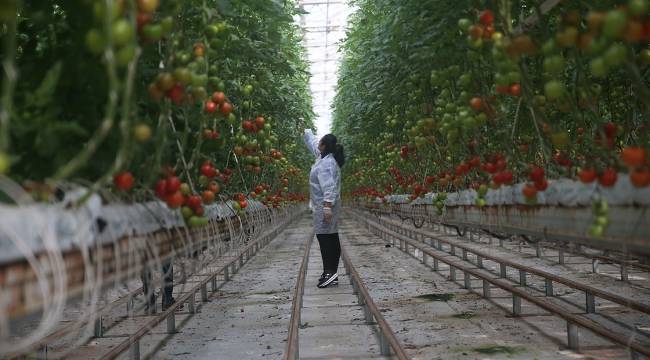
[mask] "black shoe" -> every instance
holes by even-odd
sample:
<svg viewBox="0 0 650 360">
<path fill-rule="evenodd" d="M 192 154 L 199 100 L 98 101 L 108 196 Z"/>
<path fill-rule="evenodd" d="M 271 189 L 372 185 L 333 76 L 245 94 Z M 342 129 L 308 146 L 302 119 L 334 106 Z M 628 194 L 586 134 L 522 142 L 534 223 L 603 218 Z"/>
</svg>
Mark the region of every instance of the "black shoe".
<svg viewBox="0 0 650 360">
<path fill-rule="evenodd" d="M 331 285 L 335 285 L 334 283 L 335 281 L 337 285 L 338 283 L 338 274 L 336 273 L 332 274 L 328 273 L 326 273 L 324 278 L 322 278 L 317 286 L 319 288 L 323 288 L 327 287 Z"/>
<path fill-rule="evenodd" d="M 163 302 L 162 307 L 162 311 L 164 311 L 168 309 L 169 307 L 175 303 L 176 303 L 176 300 L 173 298 L 171 298 L 169 302 Z M 176 309 L 177 310 L 181 310 L 184 308 L 184 304 L 180 304 Z"/>
</svg>

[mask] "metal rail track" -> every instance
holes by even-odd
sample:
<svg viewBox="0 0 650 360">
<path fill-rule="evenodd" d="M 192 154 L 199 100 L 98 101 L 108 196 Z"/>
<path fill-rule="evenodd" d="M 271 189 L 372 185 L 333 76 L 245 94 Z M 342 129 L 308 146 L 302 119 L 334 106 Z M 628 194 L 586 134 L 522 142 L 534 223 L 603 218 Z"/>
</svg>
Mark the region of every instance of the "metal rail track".
<svg viewBox="0 0 650 360">
<path fill-rule="evenodd" d="M 136 312 L 146 307 L 143 303 L 138 310 L 135 305 L 135 298 L 143 293 L 143 286 L 124 294 L 93 312 L 93 316 L 75 321 L 64 323 L 64 325 L 48 335 L 36 341 L 28 347 L 23 349 L 19 352 L 4 354 L 9 359 L 20 358 L 37 352 L 40 358 L 48 358 L 48 346 L 69 336 L 74 336 L 80 330 L 89 326 L 93 322 L 93 335 L 79 343 L 75 344 L 76 347 L 83 346 L 93 339 L 101 338 L 105 332 L 119 325 L 124 319 L 115 321 L 109 326 L 104 326 L 103 317 L 109 315 L 118 307 L 126 303 L 128 318 Z M 140 264 L 139 269 L 131 269 L 129 273 L 111 277 L 103 281 L 102 288 L 109 288 L 111 284 L 117 284 L 132 277 L 144 269 L 157 265 L 161 262 L 174 259 L 173 254 L 164 258 L 151 260 L 147 263 Z M 209 228 L 221 240 L 223 235 L 230 240 L 223 243 L 229 246 L 225 249 L 219 248 L 214 261 L 223 260 L 222 256 L 224 251 L 229 252 L 231 243 L 236 237 L 228 225 L 230 235 L 222 234 L 216 230 L 217 226 L 213 222 Z M 175 281 L 174 286 L 182 285 L 187 277 L 195 274 L 186 274 L 186 262 L 181 262 L 180 271 L 174 271 L 174 279 L 182 279 Z M 271 225 L 272 219 L 269 213 L 251 213 L 252 220 L 260 220 Z M 246 231 L 244 224 L 251 225 L 253 221 L 249 218 L 242 222 L 241 235 Z M 193 249 L 179 249 L 179 253 L 189 255 Z M 177 235 L 182 236 L 181 229 L 176 228 Z M 203 246 L 206 241 L 198 243 L 199 247 Z M 259 215 L 259 219 L 253 219 Z M 155 314 L 155 303 L 153 311 Z"/>
<path fill-rule="evenodd" d="M 188 278 L 193 276 L 203 278 L 198 283 L 188 290 L 170 307 L 158 315 L 149 319 L 133 333 L 128 335 L 125 340 L 99 358 L 104 359 L 112 359 L 129 350 L 131 359 L 138 359 L 140 355 L 139 346 L 139 340 L 154 327 L 166 319 L 168 332 L 173 334 L 175 327 L 174 312 L 187 303 L 190 313 L 194 313 L 196 309 L 194 296 L 200 291 L 202 301 L 207 301 L 207 282 L 211 283 L 213 292 L 217 290 L 256 253 L 271 240 L 290 223 L 296 210 L 279 215 L 280 219 L 269 214 L 260 214 L 260 222 L 256 224 L 250 223 L 251 227 L 259 226 L 255 229 L 248 229 L 241 227 L 239 235 L 235 235 L 229 225 L 229 243 L 236 237 L 247 234 L 252 237 L 259 235 L 258 239 L 240 249 L 224 249 L 228 252 L 235 250 L 234 256 L 224 255 L 221 248 L 219 254 L 206 266 L 222 263 L 216 270 L 208 274 L 201 274 L 196 270 L 187 273 L 183 262 L 180 271 L 175 272 L 174 276 L 180 274 L 180 279 L 173 286 L 185 285 Z M 101 316 L 107 315 L 118 306 L 127 303 L 127 319 L 134 315 L 134 305 L 133 298 L 143 291 L 141 287 L 117 299 L 99 310 L 99 315 L 95 317 L 95 336 L 80 344 L 76 344 L 74 348 L 83 347 L 91 339 L 100 340 L 104 331 L 110 329 L 110 327 L 103 328 Z M 48 345 L 68 335 L 76 329 L 84 327 L 78 323 L 73 323 L 58 330 L 37 342 L 31 347 L 32 351 L 38 351 L 39 358 L 48 358 Z M 272 226 L 271 230 L 262 233 L 261 225 Z M 19 354 L 14 354 L 9 358 L 26 355 L 24 351 Z M 218 277 L 223 279 L 223 284 L 217 285 Z M 113 327 L 118 326 L 120 321 L 113 323 Z M 197 249 L 187 249 L 189 253 Z M 69 353 L 65 348 L 61 352 Z M 191 263 L 195 269 L 196 263 Z"/>
<path fill-rule="evenodd" d="M 381 219 L 378 223 L 391 229 L 391 230 L 419 241 L 423 242 L 425 238 L 429 238 L 437 242 L 434 246 L 439 250 L 447 252 L 452 255 L 457 256 L 456 249 L 460 249 L 462 253 L 462 259 L 468 262 L 468 254 L 472 254 L 476 256 L 477 260 L 475 265 L 480 268 L 484 268 L 482 263 L 485 259 L 499 264 L 500 276 L 504 279 L 508 267 L 518 270 L 520 273 L 520 284 L 525 286 L 526 282 L 525 278 L 529 274 L 545 278 L 546 294 L 552 296 L 552 288 L 553 282 L 559 283 L 571 288 L 585 293 L 585 312 L 590 313 L 595 312 L 595 296 L 646 314 L 650 314 L 650 305 L 635 301 L 613 293 L 596 288 L 541 270 L 520 264 L 516 262 L 494 256 L 482 251 L 474 249 L 456 241 L 444 239 L 429 232 L 418 229 L 409 229 L 401 227 L 397 222 L 391 220 Z M 443 244 L 449 245 L 449 251 L 443 250 Z"/>
<path fill-rule="evenodd" d="M 449 266 L 451 281 L 455 280 L 456 271 L 463 272 L 463 287 L 472 291 L 471 282 L 472 277 L 482 281 L 483 297 L 490 298 L 490 287 L 494 286 L 512 294 L 512 316 L 521 316 L 521 300 L 523 299 L 565 320 L 567 324 L 567 343 L 569 348 L 573 350 L 579 350 L 579 339 L 578 328 L 584 328 L 614 343 L 629 349 L 632 357 L 635 358 L 639 355 L 650 356 L 650 347 L 636 340 L 611 331 L 600 324 L 583 316 L 572 313 L 560 306 L 532 295 L 522 288 L 512 284 L 502 276 L 494 279 L 493 274 L 482 269 L 468 266 L 462 262 L 458 262 L 438 253 L 437 246 L 441 244 L 441 240 L 436 244 L 432 245 L 436 250 L 429 249 L 426 244 L 418 240 L 414 240 L 405 235 L 394 231 L 366 218 L 361 217 L 355 212 L 351 212 L 358 220 L 364 223 L 370 231 L 378 235 L 385 241 L 398 245 L 399 249 L 410 255 L 409 247 L 419 250 L 422 254 L 422 262 L 428 265 L 428 258 L 433 259 L 433 269 L 440 272 L 439 263 L 441 262 Z M 500 271 L 503 276 L 505 267 L 500 265 Z M 501 264 L 506 262 L 502 259 L 497 259 Z M 552 286 L 545 289 L 552 291 Z M 547 279 L 546 284 L 550 284 Z"/>
<path fill-rule="evenodd" d="M 201 293 L 201 302 L 208 302 L 208 297 L 207 284 L 211 282 L 211 289 L 213 293 L 230 280 L 230 276 L 236 272 L 261 249 L 267 245 L 290 223 L 293 218 L 287 215 L 287 219 L 276 227 L 263 234 L 256 240 L 250 243 L 239 251 L 237 255 L 226 261 L 226 263 L 218 266 L 217 270 L 213 271 L 208 274 L 198 274 L 204 278 L 178 298 L 174 304 L 169 307 L 159 315 L 147 321 L 142 325 L 132 334 L 99 358 L 102 360 L 114 359 L 128 350 L 130 359 L 140 359 L 140 340 L 156 326 L 166 320 L 166 332 L 171 334 L 176 332 L 175 313 L 178 308 L 187 303 L 189 312 L 193 315 L 196 311 L 196 294 Z M 223 281 L 219 286 L 218 278 L 221 274 Z"/>
<path fill-rule="evenodd" d="M 403 346 L 373 300 L 368 290 L 354 266 L 342 243 L 341 245 L 341 258 L 345 269 L 346 275 L 350 275 L 350 281 L 353 288 L 353 294 L 357 295 L 358 303 L 363 306 L 365 320 L 367 324 L 376 324 L 378 328 L 379 343 L 381 355 L 387 356 L 394 355 L 397 359 L 404 360 L 410 359 L 407 354 Z M 285 349 L 285 360 L 294 360 L 299 359 L 299 331 L 301 311 L 303 303 L 304 286 L 308 265 L 309 254 L 313 240 L 315 234 L 312 233 L 308 240 L 301 265 L 297 282 L 292 302 L 292 314 L 289 326 L 289 332 Z"/>
<path fill-rule="evenodd" d="M 548 237 L 547 234 L 540 234 L 541 238 L 547 241 L 556 243 L 556 245 L 549 244 L 543 245 L 538 241 L 534 243 L 537 257 L 541 256 L 542 247 L 553 249 L 558 251 L 558 264 L 565 264 L 565 253 L 574 254 L 592 259 L 592 264 L 593 272 L 597 272 L 598 266 L 601 261 L 608 263 L 615 264 L 619 266 L 621 281 L 629 281 L 629 268 L 635 268 L 644 272 L 650 272 L 650 265 L 640 263 L 638 259 L 622 259 L 603 255 L 587 254 L 578 250 L 572 251 L 569 246 L 562 246 L 567 243 L 579 249 L 585 247 L 590 247 L 602 251 L 609 252 L 610 250 L 601 246 L 597 247 L 593 247 L 591 243 L 583 243 L 579 241 L 554 240 Z M 434 221 L 429 217 L 418 215 L 419 222 L 418 224 L 412 214 L 405 214 L 398 208 L 394 208 L 390 210 L 364 207 L 367 210 L 381 214 L 398 216 L 402 221 L 411 220 L 416 228 L 422 228 L 427 222 L 432 226 L 437 225 L 455 229 L 459 236 L 463 236 L 466 232 L 470 231 L 470 237 L 474 232 L 483 233 L 492 236 L 498 236 L 494 232 L 495 230 L 512 231 L 505 234 L 510 237 L 519 235 L 524 236 L 521 229 L 502 227 L 495 228 L 494 226 L 480 226 L 480 224 L 471 224 L 447 223 L 443 221 Z M 501 247 L 505 239 L 500 237 L 499 241 Z"/>
</svg>

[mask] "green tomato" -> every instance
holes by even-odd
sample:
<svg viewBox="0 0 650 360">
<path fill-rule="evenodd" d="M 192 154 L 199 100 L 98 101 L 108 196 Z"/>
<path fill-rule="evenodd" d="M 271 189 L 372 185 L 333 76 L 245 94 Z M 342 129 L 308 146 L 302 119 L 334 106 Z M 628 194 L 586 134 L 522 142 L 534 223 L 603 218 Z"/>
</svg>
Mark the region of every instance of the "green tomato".
<svg viewBox="0 0 650 360">
<path fill-rule="evenodd" d="M 554 55 L 544 59 L 543 67 L 546 72 L 552 75 L 558 75 L 564 72 L 565 63 L 564 59 L 562 55 Z"/>
<path fill-rule="evenodd" d="M 597 225 L 593 225 L 589 227 L 588 231 L 588 235 L 592 236 L 593 237 L 602 237 L 602 236 L 604 232 L 604 228 L 601 226 Z"/>
<path fill-rule="evenodd" d="M 10 160 L 9 156 L 5 153 L 4 152 L 0 152 L 0 174 L 5 174 L 9 171 L 10 165 Z"/>
<path fill-rule="evenodd" d="M 643 16 L 647 15 L 649 8 L 647 0 L 630 0 L 628 4 L 628 9 L 631 15 L 637 17 Z"/>
<path fill-rule="evenodd" d="M 623 44 L 615 43 L 610 46 L 605 52 L 603 56 L 604 61 L 607 66 L 612 67 L 617 67 L 623 64 L 626 58 L 627 54 L 626 48 Z"/>
<path fill-rule="evenodd" d="M 550 80 L 545 84 L 544 89 L 546 97 L 550 100 L 554 100 L 559 98 L 563 96 L 565 92 L 565 85 L 561 81 L 555 80 Z"/>
<path fill-rule="evenodd" d="M 187 221 L 189 218 L 193 216 L 193 212 L 190 207 L 184 206 L 181 209 L 181 214 L 183 218 Z"/>
<path fill-rule="evenodd" d="M 467 32 L 472 25 L 472 21 L 466 18 L 460 18 L 458 22 L 458 26 L 463 32 Z"/>
<path fill-rule="evenodd" d="M 134 30 L 129 21 L 125 19 L 119 19 L 112 24 L 111 33 L 112 40 L 114 45 L 119 46 L 123 46 L 133 40 L 134 34 Z"/>
<path fill-rule="evenodd" d="M 605 16 L 603 26 L 603 35 L 610 39 L 615 39 L 620 37 L 623 33 L 627 24 L 627 14 L 622 10 L 616 9 L 608 12 Z"/>
<path fill-rule="evenodd" d="M 183 195 L 189 195 L 191 192 L 190 186 L 186 183 L 182 183 L 180 187 L 180 190 Z"/>
<path fill-rule="evenodd" d="M 650 49 L 642 49 L 637 56 L 637 60 L 638 60 L 640 64 L 647 66 L 650 65 Z"/>
<path fill-rule="evenodd" d="M 171 16 L 167 16 L 160 21 L 160 25 L 164 34 L 169 34 L 173 30 L 174 22 L 173 18 Z"/>
<path fill-rule="evenodd" d="M 142 29 L 142 34 L 145 39 L 149 41 L 154 42 L 159 41 L 162 37 L 164 32 L 163 27 L 159 24 L 146 24 Z"/>
<path fill-rule="evenodd" d="M 115 56 L 115 60 L 118 66 L 119 66 L 123 67 L 128 65 L 130 61 L 134 59 L 135 53 L 135 48 L 133 45 L 129 45 L 123 47 L 116 52 Z"/>
<path fill-rule="evenodd" d="M 233 114 L 235 113 L 230 113 L 226 120 L 229 125 L 235 125 L 237 123 L 237 119 L 236 115 Z"/>
<path fill-rule="evenodd" d="M 246 96 L 250 96 L 252 94 L 253 90 L 253 86 L 251 85 L 246 85 L 243 90 L 244 95 Z"/>
<path fill-rule="evenodd" d="M 105 42 L 99 30 L 95 29 L 91 29 L 91 30 L 87 32 L 85 40 L 87 49 L 93 54 L 97 55 L 101 54 L 104 50 Z"/>
<path fill-rule="evenodd" d="M 601 215 L 603 216 L 598 216 L 596 219 L 595 224 L 604 228 L 608 226 L 609 222 L 609 220 L 607 216 L 605 215 Z"/>
<path fill-rule="evenodd" d="M 601 57 L 596 57 L 590 61 L 590 71 L 593 76 L 599 78 L 604 78 L 608 73 L 608 69 L 604 59 Z"/>
<path fill-rule="evenodd" d="M 181 67 L 174 70 L 174 77 L 176 81 L 180 82 L 181 84 L 185 85 L 189 84 L 192 78 L 192 74 L 187 68 Z"/>
</svg>

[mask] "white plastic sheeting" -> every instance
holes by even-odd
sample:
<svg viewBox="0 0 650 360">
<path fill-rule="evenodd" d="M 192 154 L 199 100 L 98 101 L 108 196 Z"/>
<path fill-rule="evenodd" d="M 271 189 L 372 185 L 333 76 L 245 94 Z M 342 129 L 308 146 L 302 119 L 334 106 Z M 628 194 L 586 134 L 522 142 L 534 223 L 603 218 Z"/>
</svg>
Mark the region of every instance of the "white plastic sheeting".
<svg viewBox="0 0 650 360">
<path fill-rule="evenodd" d="M 0 264 L 27 257 L 45 250 L 56 250 L 61 252 L 97 242 L 103 243 L 110 242 L 125 236 L 148 234 L 159 230 L 185 226 L 179 210 L 170 210 L 161 200 L 135 204 L 113 204 L 103 205 L 99 195 L 92 195 L 81 207 L 72 208 L 67 205 L 78 196 L 73 193 L 57 204 L 36 204 L 16 206 L 0 205 Z M 213 220 L 234 216 L 235 212 L 227 204 L 220 203 L 205 206 L 205 216 Z M 258 201 L 248 201 L 247 213 L 266 207 Z"/>
</svg>

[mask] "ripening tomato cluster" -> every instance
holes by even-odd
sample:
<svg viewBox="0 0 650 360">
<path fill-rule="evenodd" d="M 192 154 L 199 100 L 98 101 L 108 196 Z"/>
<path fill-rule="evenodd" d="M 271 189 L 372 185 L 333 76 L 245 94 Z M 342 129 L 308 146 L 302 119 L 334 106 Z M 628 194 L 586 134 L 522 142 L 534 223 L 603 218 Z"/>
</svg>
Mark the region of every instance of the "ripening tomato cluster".
<svg viewBox="0 0 650 360">
<path fill-rule="evenodd" d="M 137 14 L 135 28 L 127 16 L 130 4 L 122 0 L 109 2 L 108 8 L 106 2 L 98 1 L 93 2 L 93 14 L 96 25 L 86 33 L 85 41 L 87 49 L 92 53 L 96 55 L 102 54 L 109 46 L 113 49 L 115 62 L 119 67 L 124 67 L 133 60 L 136 50 L 136 33 L 141 41 L 150 42 L 158 41 L 164 36 L 169 34 L 172 30 L 174 21 L 171 17 L 165 17 L 154 23 L 154 16 L 160 0 L 137 0 Z M 111 17 L 110 33 L 104 32 L 104 24 L 107 16 Z"/>
</svg>

